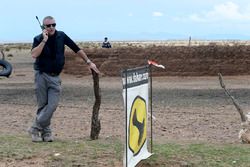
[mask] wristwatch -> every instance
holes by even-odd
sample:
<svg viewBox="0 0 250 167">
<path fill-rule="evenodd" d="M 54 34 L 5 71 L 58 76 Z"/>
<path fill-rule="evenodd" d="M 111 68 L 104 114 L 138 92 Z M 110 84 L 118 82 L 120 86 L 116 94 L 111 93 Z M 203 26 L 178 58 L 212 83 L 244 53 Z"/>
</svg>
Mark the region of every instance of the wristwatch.
<svg viewBox="0 0 250 167">
<path fill-rule="evenodd" d="M 90 64 L 91 62 L 90 58 L 89 60 L 88 58 L 86 61 L 87 64 Z"/>
</svg>

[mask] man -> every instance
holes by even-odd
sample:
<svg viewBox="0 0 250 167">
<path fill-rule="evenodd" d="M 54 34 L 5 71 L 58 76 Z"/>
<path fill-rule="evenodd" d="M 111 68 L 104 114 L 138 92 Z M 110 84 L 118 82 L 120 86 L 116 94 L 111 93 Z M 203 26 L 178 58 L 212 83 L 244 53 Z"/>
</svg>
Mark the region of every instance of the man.
<svg viewBox="0 0 250 167">
<path fill-rule="evenodd" d="M 109 42 L 107 36 L 106 38 L 105 36 L 104 41 L 102 44 L 102 48 L 111 48 L 111 44 Z"/>
<path fill-rule="evenodd" d="M 41 142 L 39 141 L 51 142 L 53 141 L 52 132 L 50 128 L 51 119 L 53 114 L 57 107 L 59 102 L 59 98 L 61 90 L 61 80 L 59 76 L 63 68 L 65 60 L 64 54 L 65 44 L 74 51 L 79 56 L 86 62 L 90 69 L 92 69 L 99 74 L 99 71 L 94 63 L 92 63 L 83 50 L 80 49 L 64 32 L 55 30 L 56 24 L 55 20 L 52 16 L 48 16 L 43 19 L 43 26 L 44 28 L 41 34 L 35 37 L 33 43 L 31 54 L 33 58 L 35 58 L 34 66 L 35 74 L 35 90 L 37 99 L 38 107 L 35 120 L 29 131 L 31 135 L 33 142 Z"/>
</svg>

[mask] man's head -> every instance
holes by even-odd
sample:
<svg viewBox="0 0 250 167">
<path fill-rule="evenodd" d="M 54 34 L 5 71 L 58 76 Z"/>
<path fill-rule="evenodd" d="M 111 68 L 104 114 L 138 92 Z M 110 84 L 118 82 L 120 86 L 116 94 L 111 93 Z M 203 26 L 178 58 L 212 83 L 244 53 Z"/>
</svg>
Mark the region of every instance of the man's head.
<svg viewBox="0 0 250 167">
<path fill-rule="evenodd" d="M 51 36 L 55 33 L 55 28 L 56 24 L 55 19 L 51 16 L 46 16 L 43 20 L 43 25 L 48 32 L 48 35 Z"/>
<path fill-rule="evenodd" d="M 109 39 L 106 37 L 103 39 L 106 41 Z"/>
</svg>

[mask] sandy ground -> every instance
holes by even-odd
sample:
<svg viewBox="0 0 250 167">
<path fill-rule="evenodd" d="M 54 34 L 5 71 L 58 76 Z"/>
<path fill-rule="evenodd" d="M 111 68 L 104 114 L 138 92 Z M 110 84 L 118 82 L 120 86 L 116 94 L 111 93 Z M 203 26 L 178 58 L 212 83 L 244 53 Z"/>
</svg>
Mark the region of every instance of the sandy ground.
<svg viewBox="0 0 250 167">
<path fill-rule="evenodd" d="M 220 87 L 217 77 L 153 77 L 153 115 L 157 118 L 153 122 L 153 130 L 154 140 L 158 142 L 172 141 L 183 142 L 190 142 L 229 143 L 239 143 L 238 134 L 240 127 L 240 117 L 229 98 L 228 98 Z M 12 64 L 14 69 L 12 75 L 8 78 L 0 77 L 0 134 L 27 134 L 26 130 L 32 123 L 36 110 L 36 100 L 34 94 L 32 59 L 27 52 L 22 55 L 15 55 L 6 59 Z M 63 89 L 59 106 L 52 120 L 52 127 L 55 139 L 69 139 L 84 138 L 90 136 L 90 122 L 94 101 L 92 80 L 91 76 L 86 76 L 81 78 L 71 75 L 61 74 Z M 124 139 L 124 115 L 121 78 L 117 77 L 101 77 L 100 82 L 102 101 L 100 111 L 101 125 L 102 127 L 100 137 L 104 138 L 113 136 Z M 224 79 L 226 85 L 232 94 L 237 98 L 245 112 L 248 112 L 250 104 L 250 76 L 226 76 Z"/>
</svg>

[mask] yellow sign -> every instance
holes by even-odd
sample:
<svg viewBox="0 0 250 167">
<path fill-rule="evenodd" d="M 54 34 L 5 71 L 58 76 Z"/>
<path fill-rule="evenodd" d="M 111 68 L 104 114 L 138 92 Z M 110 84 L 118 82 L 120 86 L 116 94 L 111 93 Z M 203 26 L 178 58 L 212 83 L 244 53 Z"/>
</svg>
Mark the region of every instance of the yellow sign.
<svg viewBox="0 0 250 167">
<path fill-rule="evenodd" d="M 134 99 L 134 100 L 131 108 L 129 122 L 129 147 L 132 152 L 133 152 L 134 156 L 138 154 L 140 151 L 146 140 L 146 136 L 147 114 L 146 102 L 142 97 L 138 96 Z"/>
</svg>

